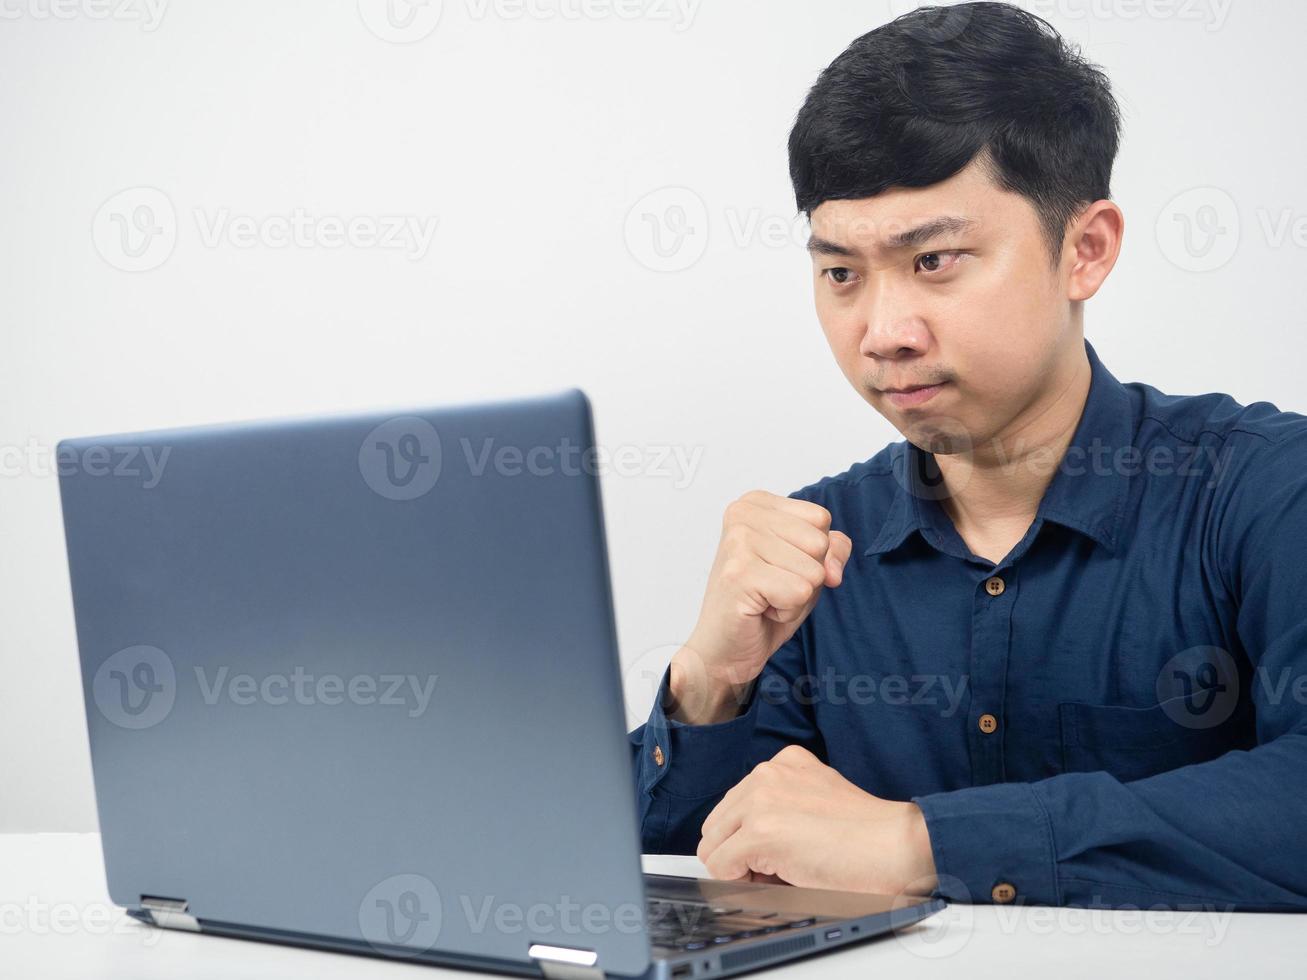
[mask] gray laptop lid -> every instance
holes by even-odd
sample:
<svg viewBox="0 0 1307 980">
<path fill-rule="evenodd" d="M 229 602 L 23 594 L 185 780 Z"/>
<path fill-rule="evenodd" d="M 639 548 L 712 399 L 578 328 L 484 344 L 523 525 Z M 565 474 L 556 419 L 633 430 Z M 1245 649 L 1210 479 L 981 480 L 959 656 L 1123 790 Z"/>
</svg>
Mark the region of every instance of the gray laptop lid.
<svg viewBox="0 0 1307 980">
<path fill-rule="evenodd" d="M 596 952 L 601 969 L 637 975 L 648 967 L 638 840 L 610 596 L 588 402 L 573 391 L 540 399 L 401 414 L 238 425 L 66 441 L 59 446 L 61 491 L 98 805 L 111 897 L 125 907 L 155 896 L 184 900 L 192 916 L 208 921 L 528 964 L 533 942 Z"/>
</svg>

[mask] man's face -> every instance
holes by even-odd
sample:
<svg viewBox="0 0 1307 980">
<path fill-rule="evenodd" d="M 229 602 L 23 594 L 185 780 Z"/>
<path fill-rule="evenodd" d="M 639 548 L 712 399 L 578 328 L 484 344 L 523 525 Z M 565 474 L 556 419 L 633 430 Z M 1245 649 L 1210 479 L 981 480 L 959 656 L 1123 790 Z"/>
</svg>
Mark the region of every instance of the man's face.
<svg viewBox="0 0 1307 980">
<path fill-rule="evenodd" d="M 870 199 L 824 201 L 811 215 L 816 310 L 839 367 L 861 395 L 908 439 L 929 452 L 954 453 L 991 444 L 996 437 L 1010 435 L 1033 412 L 1067 360 L 1071 345 L 1081 344 L 1060 270 L 1052 267 L 1034 208 L 1024 197 L 1000 189 L 976 160 L 948 180 L 925 188 L 892 188 Z M 943 227 L 896 242 L 895 238 L 942 219 Z"/>
</svg>

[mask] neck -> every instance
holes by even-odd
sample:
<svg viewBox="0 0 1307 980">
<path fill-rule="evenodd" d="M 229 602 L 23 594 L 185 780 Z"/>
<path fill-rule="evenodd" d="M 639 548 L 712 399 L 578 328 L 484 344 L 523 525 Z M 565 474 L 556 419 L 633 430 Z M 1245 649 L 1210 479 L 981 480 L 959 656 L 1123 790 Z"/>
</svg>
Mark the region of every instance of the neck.
<svg viewBox="0 0 1307 980">
<path fill-rule="evenodd" d="M 1058 365 L 1050 386 L 1005 431 L 970 453 L 934 456 L 948 491 L 942 503 L 958 530 L 1005 528 L 1020 537 L 1034 518 L 1040 502 L 1071 441 L 1085 405 L 1091 381 L 1091 366 L 1081 343 Z"/>
</svg>

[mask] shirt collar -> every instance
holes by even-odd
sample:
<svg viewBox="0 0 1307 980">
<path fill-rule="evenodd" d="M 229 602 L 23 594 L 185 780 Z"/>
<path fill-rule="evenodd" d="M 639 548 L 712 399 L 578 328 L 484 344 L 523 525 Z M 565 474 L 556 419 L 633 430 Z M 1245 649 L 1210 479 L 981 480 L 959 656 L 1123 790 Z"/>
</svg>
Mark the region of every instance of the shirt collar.
<svg viewBox="0 0 1307 980">
<path fill-rule="evenodd" d="M 1091 382 L 1083 411 L 1069 447 L 1040 503 L 1035 520 L 1052 521 L 1090 537 L 1110 551 L 1116 549 L 1129 483 L 1129 473 L 1116 454 L 1133 444 L 1134 429 L 1132 406 L 1127 390 L 1102 363 L 1091 344 L 1084 342 L 1091 369 Z M 880 530 L 864 555 L 874 555 L 896 550 L 915 531 L 940 530 L 941 522 L 951 523 L 938 501 L 945 494 L 933 456 L 905 440 L 891 446 L 891 467 L 898 485 Z"/>
</svg>

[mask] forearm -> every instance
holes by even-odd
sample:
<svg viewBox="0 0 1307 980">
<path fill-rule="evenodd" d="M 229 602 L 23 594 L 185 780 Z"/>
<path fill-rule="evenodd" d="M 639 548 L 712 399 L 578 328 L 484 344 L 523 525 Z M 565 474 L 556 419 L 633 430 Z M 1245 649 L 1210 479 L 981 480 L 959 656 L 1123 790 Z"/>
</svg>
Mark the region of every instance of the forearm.
<svg viewBox="0 0 1307 980">
<path fill-rule="evenodd" d="M 1104 772 L 1068 773 L 1032 783 L 995 784 L 914 798 L 925 815 L 943 895 L 956 901 L 1015 901 L 1049 905 L 1206 907 L 1270 910 L 1307 910 L 1307 742 L 1307 736 L 1289 735 L 1249 752 L 1235 751 L 1212 761 L 1125 783 Z"/>
<path fill-rule="evenodd" d="M 822 751 L 821 740 L 809 709 L 789 698 L 775 699 L 764 696 L 766 679 L 786 686 L 803 667 L 801 640 L 796 636 L 772 656 L 759 679 L 731 697 L 738 697 L 726 719 L 702 724 L 688 724 L 668 715 L 672 669 L 664 674 L 646 724 L 629 735 L 644 850 L 649 853 L 695 853 L 703 821 L 714 805 L 759 762 L 768 759 L 787 745 L 800 744 Z"/>
</svg>

